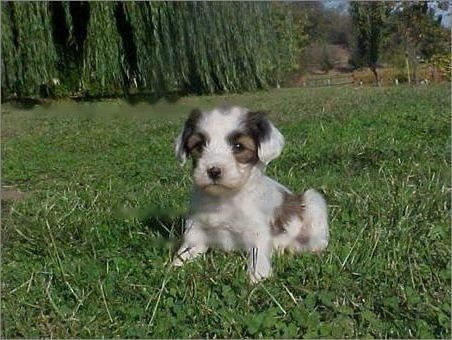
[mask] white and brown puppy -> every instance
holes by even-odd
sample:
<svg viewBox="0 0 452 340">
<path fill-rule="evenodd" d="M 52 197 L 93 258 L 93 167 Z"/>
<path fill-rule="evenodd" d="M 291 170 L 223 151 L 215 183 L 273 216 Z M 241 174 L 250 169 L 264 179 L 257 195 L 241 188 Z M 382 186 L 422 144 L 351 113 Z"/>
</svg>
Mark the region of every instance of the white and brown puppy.
<svg viewBox="0 0 452 340">
<path fill-rule="evenodd" d="M 217 246 L 227 250 L 244 249 L 249 252 L 248 272 L 252 281 L 256 282 L 271 275 L 271 257 L 273 250 L 289 249 L 297 252 L 306 251 L 317 252 L 322 250 L 327 246 L 329 237 L 326 202 L 316 190 L 308 190 L 301 195 L 294 195 L 288 189 L 263 174 L 267 163 L 279 156 L 284 145 L 284 137 L 262 112 L 254 112 L 238 107 L 215 109 L 211 111 L 193 110 L 176 141 L 176 153 L 183 163 L 190 155 L 193 160 L 193 170 L 194 186 L 191 203 L 190 216 L 186 223 L 183 243 L 173 262 L 173 266 L 179 266 L 205 252 L 209 247 Z"/>
</svg>

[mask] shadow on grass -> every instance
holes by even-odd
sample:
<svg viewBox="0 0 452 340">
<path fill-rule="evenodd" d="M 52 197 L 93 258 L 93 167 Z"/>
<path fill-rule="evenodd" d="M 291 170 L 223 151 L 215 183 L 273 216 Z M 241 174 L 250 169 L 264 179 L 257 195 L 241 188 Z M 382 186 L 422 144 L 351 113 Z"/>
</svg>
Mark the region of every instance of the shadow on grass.
<svg viewBox="0 0 452 340">
<path fill-rule="evenodd" d="M 153 209 L 141 221 L 146 229 L 153 235 L 155 235 L 152 239 L 152 245 L 155 247 L 167 247 L 175 251 L 180 247 L 184 230 L 184 225 L 186 214 L 180 211 L 166 209 L 162 210 Z"/>
<path fill-rule="evenodd" d="M 185 217 L 185 215 L 178 215 L 163 213 L 159 213 L 150 215 L 141 220 L 144 226 L 149 229 L 150 232 L 160 235 L 166 238 L 178 238 L 182 237 Z"/>
<path fill-rule="evenodd" d="M 136 219 L 140 221 L 144 232 L 152 236 L 151 238 L 152 245 L 156 247 L 168 247 L 175 248 L 179 246 L 181 241 L 184 230 L 184 225 L 187 212 L 179 209 L 165 209 L 154 207 L 143 207 L 141 208 L 122 208 L 117 210 L 117 216 L 122 219 Z"/>
<path fill-rule="evenodd" d="M 63 98 L 79 103 L 95 103 L 110 99 L 123 98 L 129 105 L 134 106 L 141 103 L 146 103 L 150 105 L 153 105 L 163 100 L 171 104 L 177 103 L 179 99 L 189 94 L 188 92 L 180 91 L 154 92 L 119 93 L 116 95 L 107 96 L 99 95 L 91 95 L 88 93 L 83 93 L 58 97 L 51 90 L 47 90 L 39 96 L 22 97 L 14 96 L 1 97 L 1 103 L 8 103 L 16 109 L 21 110 L 31 110 L 37 106 L 48 107 L 52 105 L 53 101 Z"/>
<path fill-rule="evenodd" d="M 162 99 L 169 103 L 175 103 L 183 96 L 187 94 L 183 92 L 172 91 L 174 92 L 151 93 L 130 93 L 125 96 L 125 100 L 131 105 L 136 105 L 143 102 L 147 103 L 151 105 L 155 104 Z"/>
</svg>

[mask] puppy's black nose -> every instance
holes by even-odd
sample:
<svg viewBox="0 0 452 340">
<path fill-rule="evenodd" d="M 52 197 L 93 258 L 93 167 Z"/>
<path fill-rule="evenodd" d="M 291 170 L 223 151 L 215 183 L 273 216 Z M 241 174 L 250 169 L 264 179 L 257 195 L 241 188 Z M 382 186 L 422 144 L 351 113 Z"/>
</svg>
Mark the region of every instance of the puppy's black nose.
<svg viewBox="0 0 452 340">
<path fill-rule="evenodd" d="M 207 172 L 209 177 L 214 180 L 218 179 L 221 175 L 221 169 L 218 167 L 212 167 L 207 170 Z"/>
</svg>

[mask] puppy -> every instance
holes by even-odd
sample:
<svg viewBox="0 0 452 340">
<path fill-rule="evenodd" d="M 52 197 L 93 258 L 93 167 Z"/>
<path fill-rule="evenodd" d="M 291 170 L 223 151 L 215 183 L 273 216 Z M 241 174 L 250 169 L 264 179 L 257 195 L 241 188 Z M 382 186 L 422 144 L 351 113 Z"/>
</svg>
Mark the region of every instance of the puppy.
<svg viewBox="0 0 452 340">
<path fill-rule="evenodd" d="M 324 250 L 328 243 L 329 233 L 326 201 L 317 191 L 310 189 L 300 195 L 294 195 L 288 189 L 266 176 L 264 172 L 268 163 L 279 156 L 284 145 L 284 138 L 280 132 L 263 113 L 250 111 L 239 107 L 213 109 L 212 111 L 193 110 L 176 140 L 176 154 L 183 164 L 188 157 L 192 157 L 194 185 L 190 208 L 190 216 L 186 223 L 183 243 L 172 263 L 177 267 L 205 252 L 210 247 L 219 247 L 226 250 L 244 249 L 249 253 L 248 272 L 252 283 L 271 276 L 271 257 L 273 251 L 286 249 L 297 252 L 318 252 Z"/>
</svg>

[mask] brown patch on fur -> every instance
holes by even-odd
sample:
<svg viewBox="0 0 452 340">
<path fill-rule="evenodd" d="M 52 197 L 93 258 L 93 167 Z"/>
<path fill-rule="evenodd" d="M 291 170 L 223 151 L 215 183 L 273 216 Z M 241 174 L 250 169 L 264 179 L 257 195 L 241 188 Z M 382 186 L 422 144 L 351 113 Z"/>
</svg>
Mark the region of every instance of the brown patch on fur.
<svg viewBox="0 0 452 340">
<path fill-rule="evenodd" d="M 189 138 L 195 134 L 198 123 L 202 116 L 202 112 L 198 109 L 193 109 L 190 114 L 189 117 L 185 123 L 184 128 L 182 135 L 182 143 L 184 150 L 187 155 L 190 154 L 187 141 L 188 143 Z"/>
<path fill-rule="evenodd" d="M 265 141 L 270 137 L 271 131 L 271 126 L 269 121 L 264 112 L 247 112 L 246 118 L 242 122 L 247 135 L 252 137 L 258 148 L 261 142 Z"/>
<path fill-rule="evenodd" d="M 255 165 L 258 161 L 257 146 L 253 138 L 250 136 L 240 132 L 233 132 L 228 138 L 229 142 L 232 146 L 233 154 L 237 162 L 244 164 L 250 164 Z"/>
<path fill-rule="evenodd" d="M 189 154 L 194 158 L 199 158 L 206 143 L 206 138 L 203 134 L 198 132 L 199 133 L 195 133 L 188 137 L 186 144 L 186 149 Z"/>
<path fill-rule="evenodd" d="M 272 236 L 276 236 L 281 234 L 285 232 L 285 227 L 289 222 L 292 217 L 297 216 L 302 222 L 305 209 L 305 207 L 303 195 L 295 195 L 285 192 L 282 192 L 283 196 L 283 201 L 281 205 L 276 209 L 274 214 L 274 218 L 270 226 Z M 295 239 L 301 244 L 305 244 L 309 242 L 310 236 L 308 230 L 302 229 Z"/>
<path fill-rule="evenodd" d="M 307 230 L 304 229 L 303 228 L 297 236 L 296 239 L 300 244 L 305 244 L 309 242 L 310 236 Z"/>
</svg>

